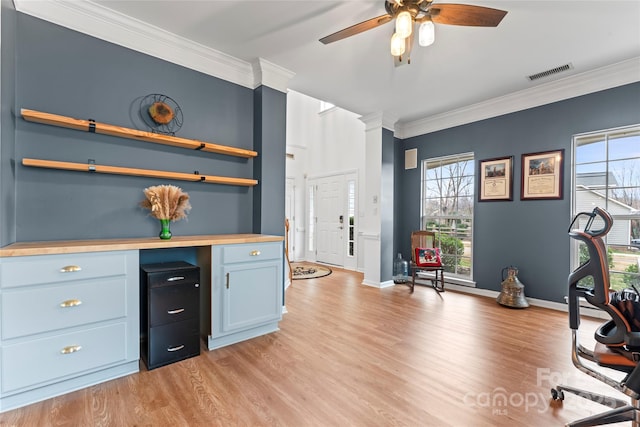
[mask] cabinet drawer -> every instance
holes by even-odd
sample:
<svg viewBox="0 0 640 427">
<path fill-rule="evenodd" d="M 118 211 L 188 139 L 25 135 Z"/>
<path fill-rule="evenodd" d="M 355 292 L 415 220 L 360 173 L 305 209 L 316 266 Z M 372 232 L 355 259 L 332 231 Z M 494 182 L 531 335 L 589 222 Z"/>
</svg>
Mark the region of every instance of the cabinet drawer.
<svg viewBox="0 0 640 427">
<path fill-rule="evenodd" d="M 152 327 L 174 322 L 178 322 L 190 318 L 199 318 L 199 294 L 200 290 L 199 283 L 195 283 L 149 288 L 149 326 Z"/>
<path fill-rule="evenodd" d="M 149 333 L 149 351 L 147 367 L 151 369 L 190 357 L 198 355 L 200 351 L 199 332 L 199 319 L 195 318 L 179 322 L 157 327 L 150 328 Z"/>
<path fill-rule="evenodd" d="M 0 286 L 4 288 L 55 282 L 85 279 L 118 275 L 124 275 L 126 271 L 126 254 L 119 252 L 111 252 L 109 253 L 70 254 L 58 255 L 34 256 L 8 258 L 0 260 Z"/>
<path fill-rule="evenodd" d="M 223 264 L 243 262 L 255 262 L 259 261 L 277 259 L 281 257 L 283 249 L 279 242 L 272 242 L 268 243 L 242 244 L 235 245 L 231 245 L 223 247 Z"/>
<path fill-rule="evenodd" d="M 95 322 L 122 317 L 127 315 L 126 280 L 123 276 L 109 279 L 100 279 L 48 286 L 22 288 L 7 290 L 3 292 L 1 304 L 2 334 L 2 340 Z"/>
<path fill-rule="evenodd" d="M 5 345 L 2 349 L 2 393 L 7 392 L 85 373 L 90 370 L 126 360 L 126 326 L 124 322 L 100 327 L 93 328 L 73 333 L 63 334 L 13 345 Z M 76 346 L 77 351 L 70 353 L 71 346 Z M 66 348 L 70 352 L 66 354 L 62 351 Z"/>
<path fill-rule="evenodd" d="M 147 283 L 148 287 L 167 286 L 177 285 L 187 283 L 200 283 L 200 272 L 198 267 L 182 262 L 175 262 L 173 263 L 151 264 L 142 266 L 142 270 L 146 273 Z"/>
</svg>

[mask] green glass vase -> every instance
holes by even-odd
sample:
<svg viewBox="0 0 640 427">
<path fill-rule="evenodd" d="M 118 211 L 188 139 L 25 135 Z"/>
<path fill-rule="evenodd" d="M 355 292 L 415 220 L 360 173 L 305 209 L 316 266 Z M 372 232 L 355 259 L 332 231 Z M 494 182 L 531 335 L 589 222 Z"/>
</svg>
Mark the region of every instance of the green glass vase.
<svg viewBox="0 0 640 427">
<path fill-rule="evenodd" d="M 170 220 L 168 219 L 160 219 L 161 229 L 161 231 L 159 235 L 160 239 L 166 240 L 171 239 L 172 235 L 171 231 L 170 230 Z"/>
</svg>

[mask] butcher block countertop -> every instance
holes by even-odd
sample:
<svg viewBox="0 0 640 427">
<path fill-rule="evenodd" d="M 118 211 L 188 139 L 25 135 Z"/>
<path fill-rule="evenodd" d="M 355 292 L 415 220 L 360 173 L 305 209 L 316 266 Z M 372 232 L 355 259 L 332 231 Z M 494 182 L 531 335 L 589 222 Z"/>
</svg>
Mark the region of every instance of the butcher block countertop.
<svg viewBox="0 0 640 427">
<path fill-rule="evenodd" d="M 157 237 L 149 238 L 137 238 L 115 239 L 51 241 L 31 242 L 18 242 L 0 248 L 0 257 L 24 256 L 92 252 L 124 250 L 152 249 L 205 246 L 214 245 L 268 242 L 283 241 L 283 236 L 255 234 L 223 234 L 219 235 L 175 236 L 168 240 L 162 240 Z"/>
</svg>

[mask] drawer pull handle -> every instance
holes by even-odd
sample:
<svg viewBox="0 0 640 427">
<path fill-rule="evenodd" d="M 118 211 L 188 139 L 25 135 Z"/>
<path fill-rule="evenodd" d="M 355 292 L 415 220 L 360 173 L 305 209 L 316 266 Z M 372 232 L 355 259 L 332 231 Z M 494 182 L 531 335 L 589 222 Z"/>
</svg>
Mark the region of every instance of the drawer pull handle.
<svg viewBox="0 0 640 427">
<path fill-rule="evenodd" d="M 186 278 L 183 276 L 177 276 L 169 278 L 166 280 L 170 282 L 174 281 L 183 280 Z"/>
<path fill-rule="evenodd" d="M 251 251 L 250 255 L 253 256 L 258 256 L 262 253 L 258 250 L 254 250 L 252 251 Z"/>
<path fill-rule="evenodd" d="M 67 265 L 69 266 L 62 267 L 60 270 L 61 273 L 68 273 L 81 271 L 83 269 L 79 266 L 75 265 Z"/>
<path fill-rule="evenodd" d="M 78 299 L 69 299 L 60 303 L 60 307 L 66 308 L 78 306 L 82 304 L 82 301 Z"/>
<path fill-rule="evenodd" d="M 229 289 L 230 281 L 230 274 L 228 273 L 226 273 L 226 288 Z"/>
<path fill-rule="evenodd" d="M 170 352 L 174 352 L 182 349 L 186 346 L 182 345 L 178 345 L 180 346 L 172 347 L 168 348 L 167 351 Z"/>
<path fill-rule="evenodd" d="M 78 345 L 74 345 L 70 346 L 67 346 L 63 348 L 60 352 L 62 353 L 60 354 L 69 354 L 77 352 L 81 350 L 82 348 L 82 346 Z"/>
<path fill-rule="evenodd" d="M 178 314 L 183 312 L 186 310 L 183 308 L 179 308 L 181 309 L 169 310 L 166 312 L 171 315 L 176 314 Z"/>
</svg>

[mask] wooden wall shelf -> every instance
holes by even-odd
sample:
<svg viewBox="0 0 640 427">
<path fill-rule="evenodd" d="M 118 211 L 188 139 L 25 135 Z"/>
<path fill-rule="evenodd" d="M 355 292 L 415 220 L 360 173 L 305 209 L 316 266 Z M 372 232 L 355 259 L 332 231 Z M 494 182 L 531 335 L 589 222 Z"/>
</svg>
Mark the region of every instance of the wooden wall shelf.
<svg viewBox="0 0 640 427">
<path fill-rule="evenodd" d="M 128 128 L 97 122 L 90 120 L 77 119 L 65 116 L 25 109 L 21 109 L 21 114 L 24 119 L 28 121 L 72 129 L 88 132 L 108 135 L 178 147 L 244 158 L 253 158 L 259 154 L 255 151 L 237 148 L 196 140 L 160 134 Z"/>
<path fill-rule="evenodd" d="M 203 175 L 198 173 L 185 173 L 145 169 L 130 168 L 104 165 L 78 163 L 47 160 L 27 158 L 23 158 L 22 165 L 26 166 L 87 172 L 149 177 L 208 183 L 209 184 L 219 184 L 245 186 L 253 186 L 257 184 L 258 180 L 250 179 Z"/>
</svg>

